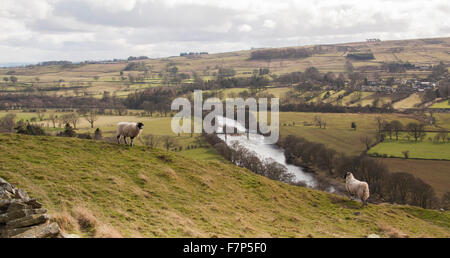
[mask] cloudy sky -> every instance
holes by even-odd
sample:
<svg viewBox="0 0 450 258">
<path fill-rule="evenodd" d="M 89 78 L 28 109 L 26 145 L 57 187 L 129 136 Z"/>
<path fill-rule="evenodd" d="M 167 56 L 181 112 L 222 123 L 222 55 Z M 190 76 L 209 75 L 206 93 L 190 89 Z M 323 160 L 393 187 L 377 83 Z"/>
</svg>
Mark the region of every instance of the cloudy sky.
<svg viewBox="0 0 450 258">
<path fill-rule="evenodd" d="M 144 55 L 151 57 L 160 57 L 176 55 L 186 51 L 207 51 L 211 53 L 250 49 L 252 47 L 271 47 L 362 41 L 368 38 L 379 38 L 383 40 L 450 36 L 450 5 L 448 0 L 417 1 L 389 0 L 372 0 L 368 1 L 354 0 L 313 0 L 303 1 L 285 0 L 104 0 L 0 0 L 0 63 L 25 62 L 36 62 L 50 60 L 68 60 L 75 61 L 108 59 Z"/>
</svg>

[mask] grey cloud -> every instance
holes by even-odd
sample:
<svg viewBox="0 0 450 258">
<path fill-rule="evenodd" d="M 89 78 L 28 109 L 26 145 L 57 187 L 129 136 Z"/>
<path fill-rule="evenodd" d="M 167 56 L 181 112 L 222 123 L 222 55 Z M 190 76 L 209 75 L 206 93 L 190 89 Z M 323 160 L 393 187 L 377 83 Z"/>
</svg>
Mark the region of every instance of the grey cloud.
<svg viewBox="0 0 450 258">
<path fill-rule="evenodd" d="M 10 56 L 15 56 L 18 61 L 40 61 L 34 58 L 65 56 L 76 60 L 114 58 L 129 55 L 146 55 L 156 57 L 175 55 L 183 51 L 200 51 L 217 52 L 246 49 L 253 47 L 270 47 L 300 45 L 318 43 L 334 43 L 350 41 L 361 41 L 368 37 L 379 37 L 383 39 L 397 39 L 403 37 L 446 36 L 450 34 L 450 25 L 447 21 L 446 10 L 450 10 L 450 4 L 445 0 L 437 0 L 430 4 L 426 1 L 414 1 L 406 5 L 399 1 L 375 0 L 365 3 L 347 0 L 342 3 L 326 0 L 311 3 L 286 0 L 283 4 L 273 7 L 273 2 L 258 1 L 255 8 L 251 6 L 237 8 L 234 2 L 220 5 L 212 1 L 168 4 L 163 1 L 138 2 L 131 8 L 122 10 L 115 5 L 115 10 L 83 1 L 65 0 L 53 0 L 45 4 L 52 8 L 41 8 L 40 15 L 33 15 L 34 8 L 43 2 L 36 2 L 28 10 L 0 10 L 0 19 L 12 20 L 17 28 L 0 27 L 4 33 L 0 37 L 0 47 L 6 54 L 0 56 L 0 62 L 12 62 Z M 265 20 L 270 20 L 273 26 L 264 26 Z M 14 0 L 1 0 L 12 1 L 8 6 L 14 9 Z M 19 8 L 27 8 L 26 2 L 21 4 Z M 13 13 L 27 13 L 27 15 L 9 15 Z M 240 30 L 243 26 L 247 30 Z"/>
<path fill-rule="evenodd" d="M 93 7 L 84 2 L 72 1 L 59 2 L 55 7 L 54 15 L 63 16 L 71 16 L 82 22 L 93 24 L 108 26 L 141 28 L 139 27 L 184 27 L 193 28 L 210 24 L 215 24 L 225 22 L 236 14 L 233 10 L 210 6 L 190 4 L 183 4 L 172 6 L 168 6 L 161 2 L 138 2 L 132 10 L 112 13 L 105 9 Z"/>
</svg>

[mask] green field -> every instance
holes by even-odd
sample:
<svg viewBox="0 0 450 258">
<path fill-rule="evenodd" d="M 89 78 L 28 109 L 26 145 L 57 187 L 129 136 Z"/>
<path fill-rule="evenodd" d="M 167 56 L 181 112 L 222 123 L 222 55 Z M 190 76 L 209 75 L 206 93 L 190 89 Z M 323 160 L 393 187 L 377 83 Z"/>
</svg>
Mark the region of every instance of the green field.
<svg viewBox="0 0 450 258">
<path fill-rule="evenodd" d="M 396 110 L 397 109 L 413 108 L 417 105 L 421 103 L 422 103 L 421 96 L 419 93 L 414 93 L 412 94 L 406 98 L 399 101 L 393 104 L 393 106 Z"/>
<path fill-rule="evenodd" d="M 132 148 L 104 142 L 61 137 L 0 134 L 0 177 L 29 192 L 31 196 L 38 199 L 49 211 L 52 220 L 59 222 L 65 231 L 83 236 L 108 237 L 324 237 L 363 237 L 373 233 L 386 237 L 450 237 L 450 213 L 405 206 L 384 204 L 373 204 L 361 209 L 360 204 L 343 197 L 267 179 L 225 162 L 194 160 L 175 153 L 148 149 L 138 146 Z"/>
<path fill-rule="evenodd" d="M 429 108 L 437 108 L 450 109 L 450 102 L 448 100 L 444 100 L 446 101 L 442 101 L 434 104 Z"/>
<path fill-rule="evenodd" d="M 409 151 L 409 158 L 418 159 L 435 159 L 450 160 L 450 143 L 446 142 L 447 143 L 433 143 L 432 141 L 426 140 L 419 142 L 410 141 L 404 140 L 394 141 L 396 140 L 386 140 L 383 142 L 378 144 L 370 149 L 368 152 L 369 155 L 374 155 L 378 154 L 381 155 L 385 154 L 389 157 L 398 157 L 403 158 L 405 155 L 401 152 Z"/>
</svg>

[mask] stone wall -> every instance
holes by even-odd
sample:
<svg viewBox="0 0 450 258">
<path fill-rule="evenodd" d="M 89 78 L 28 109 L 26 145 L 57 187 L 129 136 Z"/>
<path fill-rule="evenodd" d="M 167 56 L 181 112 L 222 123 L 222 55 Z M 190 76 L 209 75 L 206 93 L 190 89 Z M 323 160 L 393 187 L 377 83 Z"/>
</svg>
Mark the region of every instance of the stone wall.
<svg viewBox="0 0 450 258">
<path fill-rule="evenodd" d="M 42 208 L 42 205 L 34 199 L 30 198 L 26 192 L 8 183 L 4 179 L 0 178 L 0 238 L 39 238 L 64 237 L 64 235 L 56 222 L 50 223 L 48 214 L 46 209 Z"/>
</svg>

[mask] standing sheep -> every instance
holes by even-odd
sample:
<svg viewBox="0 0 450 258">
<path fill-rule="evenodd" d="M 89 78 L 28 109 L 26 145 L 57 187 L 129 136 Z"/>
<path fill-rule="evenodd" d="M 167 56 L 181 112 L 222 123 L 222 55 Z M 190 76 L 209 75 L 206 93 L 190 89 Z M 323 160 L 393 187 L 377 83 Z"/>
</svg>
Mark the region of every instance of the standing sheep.
<svg viewBox="0 0 450 258">
<path fill-rule="evenodd" d="M 345 186 L 347 191 L 351 196 L 355 196 L 355 195 L 362 201 L 363 205 L 367 205 L 367 200 L 369 197 L 369 187 L 367 183 L 362 181 L 360 181 L 354 178 L 353 174 L 349 172 L 347 172 L 345 176 L 346 183 Z"/>
<path fill-rule="evenodd" d="M 118 142 L 119 145 L 120 143 L 120 137 L 123 136 L 125 144 L 128 144 L 126 140 L 127 136 L 131 138 L 131 146 L 135 145 L 134 144 L 133 141 L 136 136 L 137 138 L 143 129 L 144 124 L 140 122 L 139 123 L 131 122 L 119 122 L 117 126 L 117 135 L 116 135 Z"/>
</svg>

